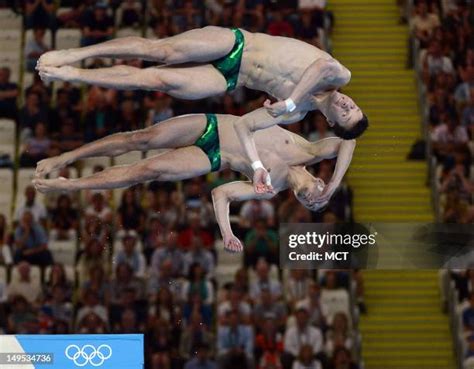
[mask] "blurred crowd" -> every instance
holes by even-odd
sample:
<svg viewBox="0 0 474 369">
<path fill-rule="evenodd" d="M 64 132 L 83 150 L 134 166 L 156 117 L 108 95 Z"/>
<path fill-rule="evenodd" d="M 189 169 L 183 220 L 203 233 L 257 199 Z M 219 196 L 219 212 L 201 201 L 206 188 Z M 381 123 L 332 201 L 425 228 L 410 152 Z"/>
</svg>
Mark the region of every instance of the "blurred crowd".
<svg viewBox="0 0 474 369">
<path fill-rule="evenodd" d="M 351 219 L 352 193 L 346 185 L 341 186 L 326 209 L 320 213 L 311 213 L 299 204 L 289 190 L 272 201 L 251 201 L 232 205 L 230 211 L 234 232 L 246 244 L 243 255 L 224 255 L 210 200 L 210 191 L 218 185 L 238 179 L 234 172 L 226 170 L 220 173 L 177 183 L 146 183 L 121 191 L 86 191 L 79 193 L 39 195 L 31 185 L 16 195 L 20 199 L 12 216 L 0 214 L 0 333 L 145 333 L 146 366 L 150 368 L 163 369 L 259 368 L 264 369 L 357 369 L 360 356 L 360 340 L 357 328 L 358 312 L 365 312 L 363 280 L 359 271 L 284 271 L 278 269 L 278 240 L 277 227 L 280 222 L 320 222 L 335 223 Z M 24 28 L 32 34 L 24 42 L 24 76 L 33 74 L 31 85 L 21 86 L 18 80 L 12 80 L 9 68 L 0 68 L 0 117 L 15 120 L 18 139 L 18 156 L 8 164 L 15 170 L 34 167 L 39 160 L 68 151 L 112 133 L 143 128 L 180 114 L 210 112 L 241 115 L 262 105 L 267 96 L 259 92 L 241 89 L 221 97 L 195 102 L 179 101 L 161 93 L 138 91 L 122 91 L 61 83 L 46 85 L 33 73 L 39 55 L 55 47 L 57 31 L 65 29 L 80 29 L 80 45 L 84 46 L 110 39 L 126 28 L 142 36 L 162 38 L 209 24 L 246 29 L 299 38 L 322 48 L 334 21 L 323 0 L 277 1 L 260 0 L 210 1 L 174 0 L 126 1 L 61 1 L 60 7 L 53 0 L 27 0 L 16 7 L 24 16 Z M 323 115 L 316 112 L 287 128 L 313 140 L 333 136 Z M 62 169 L 57 175 L 70 178 L 103 170 L 105 164 L 79 165 Z M 335 160 L 327 160 L 311 168 L 312 173 L 328 182 L 334 170 Z M 87 61 L 86 68 L 97 68 L 121 62 L 144 68 L 148 63 L 136 60 L 121 61 L 104 59 Z"/>
<path fill-rule="evenodd" d="M 408 19 L 418 54 L 415 59 L 419 63 L 415 67 L 419 70 L 422 87 L 422 97 L 425 107 L 425 123 L 428 127 L 430 144 L 438 166 L 436 180 L 440 195 L 440 220 L 453 223 L 472 223 L 474 219 L 474 210 L 472 199 L 474 192 L 474 172 L 473 168 L 474 142 L 474 39 L 473 35 L 474 13 L 472 1 L 460 0 L 431 1 L 419 0 L 414 2 L 414 10 Z"/>
</svg>

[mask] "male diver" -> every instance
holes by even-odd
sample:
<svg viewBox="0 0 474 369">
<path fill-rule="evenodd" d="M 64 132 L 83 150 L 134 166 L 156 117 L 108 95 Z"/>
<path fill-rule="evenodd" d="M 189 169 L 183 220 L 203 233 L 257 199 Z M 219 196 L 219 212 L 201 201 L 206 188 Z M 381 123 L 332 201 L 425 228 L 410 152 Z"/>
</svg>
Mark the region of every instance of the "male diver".
<svg viewBox="0 0 474 369">
<path fill-rule="evenodd" d="M 253 169 L 237 136 L 236 126 L 244 117 L 214 114 L 195 114 L 176 117 L 142 130 L 114 134 L 58 156 L 40 161 L 36 169 L 36 176 L 33 182 L 38 191 L 45 192 L 60 190 L 67 191 L 87 189 L 108 189 L 128 186 L 147 181 L 175 181 L 191 178 L 229 167 L 251 178 Z M 273 182 L 273 189 L 271 193 L 256 193 L 251 182 L 237 181 L 219 186 L 211 192 L 216 216 L 224 242 L 224 247 L 230 251 L 241 251 L 243 247 L 240 241 L 234 236 L 230 224 L 228 211 L 230 202 L 251 199 L 269 199 L 279 192 L 288 188 L 292 189 L 296 197 L 306 208 L 315 211 L 325 206 L 329 199 L 321 198 L 325 186 L 338 187 L 351 161 L 355 145 L 355 140 L 343 140 L 336 137 L 310 142 L 300 136 L 277 126 L 273 126 L 255 133 L 255 143 Z M 46 175 L 62 167 L 81 159 L 97 156 L 117 156 L 132 151 L 146 151 L 155 149 L 171 149 L 166 152 L 129 165 L 111 167 L 87 177 L 75 179 L 56 178 L 46 179 Z M 337 162 L 333 175 L 327 186 L 321 179 L 313 177 L 304 167 L 336 156 Z M 264 108 L 260 108 L 261 120 L 267 117 L 277 124 L 285 122 L 283 117 L 272 118 Z"/>
</svg>

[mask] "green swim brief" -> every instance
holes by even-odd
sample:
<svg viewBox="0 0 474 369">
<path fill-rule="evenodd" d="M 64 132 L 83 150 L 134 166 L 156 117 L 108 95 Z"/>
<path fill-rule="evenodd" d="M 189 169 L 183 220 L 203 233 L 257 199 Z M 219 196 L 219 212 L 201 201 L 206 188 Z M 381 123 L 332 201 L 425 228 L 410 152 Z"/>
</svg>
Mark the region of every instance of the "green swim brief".
<svg viewBox="0 0 474 369">
<path fill-rule="evenodd" d="M 221 158 L 219 137 L 218 130 L 218 122 L 217 118 L 215 114 L 206 114 L 207 122 L 206 128 L 200 138 L 196 141 L 194 145 L 198 147 L 206 154 L 209 159 L 211 166 L 211 171 L 219 171 L 221 164 Z"/>
<path fill-rule="evenodd" d="M 227 91 L 231 91 L 235 89 L 237 84 L 243 52 L 245 42 L 243 34 L 238 28 L 231 29 L 235 36 L 235 41 L 233 49 L 225 56 L 213 62 L 212 65 L 223 75 L 227 82 Z"/>
</svg>

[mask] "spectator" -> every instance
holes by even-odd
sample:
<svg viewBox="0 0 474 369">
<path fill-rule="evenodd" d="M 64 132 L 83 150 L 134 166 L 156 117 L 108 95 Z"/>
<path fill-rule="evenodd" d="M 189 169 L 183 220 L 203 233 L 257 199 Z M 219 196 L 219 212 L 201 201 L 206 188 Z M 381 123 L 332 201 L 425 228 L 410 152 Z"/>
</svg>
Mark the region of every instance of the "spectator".
<svg viewBox="0 0 474 369">
<path fill-rule="evenodd" d="M 313 349 L 310 345 L 304 344 L 301 348 L 297 359 L 293 363 L 292 369 L 321 369 L 323 368 L 320 362 L 314 359 L 313 353 Z"/>
<path fill-rule="evenodd" d="M 66 291 L 63 285 L 58 284 L 52 286 L 51 295 L 46 300 L 43 305 L 43 309 L 47 309 L 50 315 L 53 320 L 58 320 L 67 322 L 71 322 L 73 318 L 73 314 L 74 308 L 72 303 L 68 297 L 69 291 Z"/>
<path fill-rule="evenodd" d="M 218 305 L 217 311 L 220 325 L 227 325 L 230 312 L 237 311 L 240 317 L 241 321 L 248 324 L 251 320 L 252 309 L 249 303 L 245 301 L 243 292 L 240 287 L 235 285 L 231 289 L 227 298 Z"/>
<path fill-rule="evenodd" d="M 423 1 L 419 1 L 416 9 L 416 13 L 414 17 L 411 21 L 410 26 L 414 36 L 420 41 L 421 48 L 425 48 L 429 40 L 434 29 L 440 25 L 440 21 L 438 15 L 433 13 L 429 13 L 427 4 Z"/>
<path fill-rule="evenodd" d="M 11 303 L 12 311 L 9 316 L 8 319 L 7 329 L 9 334 L 19 334 L 34 333 L 35 327 L 38 323 L 36 315 L 32 307 L 24 296 L 20 295 L 15 295 L 12 299 Z"/>
<path fill-rule="evenodd" d="M 189 301 L 191 297 L 197 294 L 199 295 L 203 304 L 210 307 L 214 300 L 214 289 L 211 283 L 205 277 L 204 270 L 200 264 L 195 263 L 190 266 L 188 279 L 184 282 L 182 290 L 182 301 Z"/>
<path fill-rule="evenodd" d="M 110 301 L 110 284 L 103 267 L 100 265 L 93 265 L 88 272 L 88 278 L 82 283 L 81 290 L 81 297 L 83 300 L 87 291 L 92 291 L 98 295 L 99 300 L 103 305 L 108 306 Z"/>
<path fill-rule="evenodd" d="M 309 324 L 309 312 L 304 308 L 299 308 L 296 312 L 296 324 L 287 328 L 285 332 L 284 341 L 284 351 L 286 355 L 286 360 L 292 363 L 296 357 L 297 359 L 303 345 L 309 345 L 312 349 L 313 356 L 323 351 L 323 337 L 320 329 Z"/>
<path fill-rule="evenodd" d="M 15 264 L 23 260 L 35 265 L 46 266 L 52 264 L 53 260 L 52 255 L 48 249 L 47 242 L 48 242 L 45 229 L 38 223 L 34 219 L 32 212 L 28 211 L 25 211 L 22 216 L 21 220 L 15 231 Z"/>
<path fill-rule="evenodd" d="M 469 138 L 465 127 L 458 124 L 454 118 L 447 116 L 447 121 L 435 127 L 431 135 L 431 138 L 433 142 L 433 148 L 438 157 L 444 157 L 458 151 L 462 151 L 466 149 Z"/>
<path fill-rule="evenodd" d="M 88 278 L 90 269 L 96 266 L 102 266 L 107 267 L 107 256 L 105 251 L 106 249 L 101 241 L 95 238 L 90 238 L 85 245 L 84 249 L 80 250 L 78 256 L 77 268 L 79 280 L 82 281 L 86 281 Z"/>
<path fill-rule="evenodd" d="M 261 258 L 265 259 L 269 263 L 276 264 L 278 260 L 278 235 L 272 230 L 267 228 L 265 220 L 261 219 L 256 221 L 255 228 L 249 231 L 248 232 L 245 238 L 245 266 L 255 266 L 258 260 Z"/>
<path fill-rule="evenodd" d="M 161 288 L 169 288 L 172 293 L 174 298 L 178 301 L 180 301 L 182 294 L 182 284 L 180 280 L 173 276 L 173 263 L 171 259 L 166 259 L 161 265 L 159 269 L 159 274 L 154 273 L 148 281 L 147 287 L 149 296 L 151 296 L 150 299 L 153 300 Z"/>
<path fill-rule="evenodd" d="M 208 278 L 213 277 L 215 267 L 214 258 L 211 252 L 203 248 L 200 238 L 194 237 L 191 242 L 191 246 L 190 250 L 186 252 L 183 259 L 184 263 L 183 274 L 189 274 L 192 264 L 199 264 Z"/>
<path fill-rule="evenodd" d="M 151 216 L 148 222 L 148 225 L 145 230 L 144 243 L 144 253 L 148 263 L 152 259 L 155 252 L 159 249 L 169 249 L 170 252 L 172 249 L 176 249 L 177 235 L 175 231 L 171 230 L 167 231 L 157 216 Z M 170 237 L 173 233 L 175 244 L 171 247 L 166 247 L 174 240 L 169 240 Z M 182 256 L 180 256 L 180 260 L 182 260 Z M 157 264 L 159 266 L 161 262 Z"/>
<path fill-rule="evenodd" d="M 204 343 L 200 343 L 196 348 L 196 355 L 194 358 L 187 361 L 183 369 L 216 369 L 217 367 L 215 363 L 209 358 L 209 345 Z"/>
<path fill-rule="evenodd" d="M 17 272 L 18 270 L 18 275 L 13 277 L 8 285 L 7 290 L 8 297 L 10 301 L 14 301 L 16 296 L 21 296 L 31 305 L 35 305 L 39 300 L 41 296 L 41 286 L 39 280 L 33 280 L 31 273 L 31 268 L 29 262 L 21 261 L 16 267 Z"/>
<path fill-rule="evenodd" d="M 229 313 L 228 319 L 229 325 L 227 326 L 218 326 L 217 348 L 218 360 L 221 364 L 221 367 L 227 367 L 231 361 L 236 361 L 242 362 L 245 366 L 250 366 L 250 363 L 253 358 L 254 341 L 252 327 L 240 324 L 239 315 L 237 311 L 233 311 Z"/>
<path fill-rule="evenodd" d="M 121 16 L 119 20 L 119 26 L 122 28 L 131 27 L 136 28 L 140 26 L 141 20 L 141 2 L 134 0 L 125 0 L 121 5 L 120 10 L 121 8 Z"/>
<path fill-rule="evenodd" d="M 429 118 L 431 126 L 435 126 L 439 124 L 444 116 L 448 115 L 452 116 L 456 114 L 456 110 L 449 100 L 447 92 L 444 88 L 436 88 L 429 110 Z"/>
<path fill-rule="evenodd" d="M 108 312 L 106 307 L 100 304 L 99 296 L 93 290 L 89 290 L 85 292 L 83 300 L 83 306 L 78 310 L 76 320 L 76 325 L 80 330 L 88 327 L 84 327 L 84 322 L 92 319 L 90 316 L 91 313 L 98 317 L 100 321 L 99 325 L 105 327 L 108 321 Z"/>
<path fill-rule="evenodd" d="M 283 303 L 279 301 L 275 301 L 268 287 L 263 287 L 261 293 L 261 297 L 259 302 L 255 304 L 255 306 L 253 310 L 254 314 L 254 320 L 257 328 L 262 328 L 262 324 L 265 320 L 265 316 L 268 314 L 272 316 L 274 320 L 276 325 L 280 328 L 285 326 L 286 322 L 287 314 L 286 307 Z"/>
<path fill-rule="evenodd" d="M 7 67 L 1 67 L 0 70 L 0 118 L 5 118 L 16 119 L 18 112 L 16 102 L 18 94 L 18 88 L 17 84 L 10 81 L 10 76 L 11 70 Z"/>
<path fill-rule="evenodd" d="M 448 74 L 452 74 L 454 71 L 452 63 L 450 59 L 442 54 L 441 46 L 439 42 L 434 39 L 431 43 L 423 61 L 423 76 L 425 84 L 429 85 L 431 81 L 438 73 L 442 72 Z"/>
<path fill-rule="evenodd" d="M 4 265 L 8 266 L 13 263 L 13 259 L 12 254 L 9 243 L 8 227 L 5 215 L 0 214 L 0 265 Z"/>
<path fill-rule="evenodd" d="M 457 106 L 459 110 L 463 108 L 465 104 L 466 104 L 470 101 L 471 89 L 474 89 L 474 66 L 470 66 L 466 68 L 466 72 L 461 77 L 461 82 L 456 88 L 454 94 L 454 98 L 456 102 Z"/>
<path fill-rule="evenodd" d="M 107 8 L 106 4 L 99 1 L 97 2 L 92 11 L 86 11 L 82 25 L 82 31 L 81 46 L 87 46 L 103 42 L 111 38 L 114 32 L 114 23 L 112 18 L 107 15 Z"/>
<path fill-rule="evenodd" d="M 37 61 L 42 54 L 50 50 L 50 48 L 45 41 L 45 36 L 46 32 L 44 28 L 35 28 L 33 31 L 33 38 L 27 41 L 25 48 L 24 55 L 25 53 L 26 70 L 31 73 L 34 73 Z"/>
<path fill-rule="evenodd" d="M 202 323 L 202 316 L 198 312 L 194 312 L 191 316 L 190 321 L 188 327 L 184 331 L 181 337 L 179 349 L 181 357 L 187 360 L 191 359 L 194 355 L 199 349 L 202 345 L 206 345 L 209 354 L 213 354 L 212 346 L 214 342 L 214 338 L 213 334 L 209 331 L 207 326 Z"/>
<path fill-rule="evenodd" d="M 26 28 L 55 28 L 55 6 L 53 0 L 26 0 L 25 5 L 25 15 L 24 19 Z"/>
<path fill-rule="evenodd" d="M 240 226 L 244 228 L 248 228 L 258 220 L 263 218 L 266 222 L 266 225 L 270 227 L 274 226 L 274 209 L 273 204 L 266 200 L 249 200 L 243 204 L 240 212 L 239 219 Z"/>
<path fill-rule="evenodd" d="M 51 239 L 58 240 L 72 240 L 76 238 L 79 222 L 78 211 L 72 208 L 71 198 L 65 194 L 61 194 L 57 200 L 57 206 L 53 211 L 51 220 L 52 220 L 50 235 Z"/>
<path fill-rule="evenodd" d="M 158 276 L 160 273 L 160 266 L 167 260 L 171 261 L 172 265 L 171 275 L 174 277 L 178 277 L 183 274 L 187 274 L 184 271 L 184 257 L 183 253 L 177 246 L 177 233 L 173 231 L 168 232 L 166 242 L 160 247 L 156 248 L 152 255 L 150 269 L 151 274 Z"/>
<path fill-rule="evenodd" d="M 270 313 L 266 313 L 262 321 L 260 333 L 256 336 L 255 345 L 256 361 L 260 363 L 260 368 L 264 368 L 273 365 L 273 368 L 281 369 L 280 357 L 283 350 L 283 335 L 278 331 L 274 316 Z"/>
<path fill-rule="evenodd" d="M 113 132 L 113 128 L 117 122 L 117 115 L 115 110 L 109 106 L 107 104 L 105 96 L 101 94 L 96 97 L 96 103 L 94 107 L 89 110 L 84 119 L 84 138 L 87 143 L 103 137 Z"/>
<path fill-rule="evenodd" d="M 349 350 L 352 350 L 354 343 L 354 338 L 351 331 L 348 318 L 345 313 L 340 312 L 335 314 L 332 324 L 326 333 L 325 338 L 325 350 L 328 357 L 332 357 L 334 352 L 337 347 L 344 347 Z"/>
<path fill-rule="evenodd" d="M 97 192 L 92 195 L 91 201 L 91 205 L 86 208 L 85 213 L 86 217 L 95 217 L 99 219 L 104 225 L 111 226 L 113 218 L 113 214 L 109 206 L 105 203 L 105 199 L 103 193 Z"/>
<path fill-rule="evenodd" d="M 74 286 L 67 278 L 64 266 L 61 264 L 56 263 L 51 266 L 49 274 L 47 275 L 45 284 L 43 285 L 42 294 L 45 299 L 50 298 L 53 294 L 53 288 L 56 286 L 60 286 L 62 289 L 62 293 L 66 301 L 72 301 L 73 290 Z"/>
<path fill-rule="evenodd" d="M 145 286 L 142 279 L 138 278 L 133 274 L 133 270 L 128 263 L 123 262 L 117 264 L 116 268 L 115 277 L 110 284 L 111 297 L 110 301 L 112 305 L 120 306 L 122 303 L 122 299 L 124 294 L 129 291 L 133 292 L 136 300 L 144 300 L 145 296 Z"/>
<path fill-rule="evenodd" d="M 31 92 L 27 94 L 24 107 L 20 110 L 19 115 L 19 119 L 20 137 L 23 141 L 30 136 L 31 136 L 37 123 L 42 122 L 47 122 L 48 120 L 47 112 L 44 106 L 41 101 L 40 96 L 37 92 Z"/>
<path fill-rule="evenodd" d="M 194 211 L 189 212 L 189 226 L 179 234 L 178 244 L 182 249 L 184 251 L 189 251 L 193 242 L 196 237 L 206 249 L 211 249 L 213 245 L 213 238 L 211 234 L 201 226 L 201 220 L 199 215 Z"/>
<path fill-rule="evenodd" d="M 155 322 L 160 321 L 165 321 L 171 324 L 177 320 L 181 312 L 180 304 L 175 303 L 173 295 L 169 289 L 165 287 L 159 289 L 156 295 L 155 299 L 151 305 L 148 311 L 148 325 L 152 326 Z"/>
<path fill-rule="evenodd" d="M 304 299 L 307 295 L 309 289 L 312 284 L 312 281 L 308 274 L 308 270 L 295 269 L 291 269 L 289 277 L 285 279 L 284 286 L 284 296 L 291 306 L 300 301 Z"/>
<path fill-rule="evenodd" d="M 70 118 L 66 118 L 60 125 L 59 132 L 58 134 L 54 135 L 55 140 L 53 142 L 54 148 L 58 151 L 56 155 L 58 155 L 65 152 L 74 150 L 83 145 L 83 139 L 82 135 L 76 130 L 74 121 Z"/>
<path fill-rule="evenodd" d="M 126 309 L 122 311 L 121 316 L 120 322 L 115 328 L 115 333 L 126 334 L 138 333 L 142 331 L 142 327 L 138 323 L 136 314 L 134 310 L 130 309 Z"/>
<path fill-rule="evenodd" d="M 353 362 L 351 354 L 349 350 L 348 350 L 344 347 L 339 347 L 335 349 L 332 359 L 332 368 L 337 369 L 359 369 L 359 366 L 355 363 Z"/>
<path fill-rule="evenodd" d="M 56 105 L 51 113 L 51 117 L 49 123 L 49 131 L 53 133 L 58 134 L 61 130 L 63 125 L 67 123 L 72 123 L 72 131 L 77 134 L 79 133 L 78 131 L 80 118 L 79 114 L 74 108 L 72 99 L 70 93 L 63 89 L 62 89 L 57 92 L 56 99 Z M 64 137 L 60 136 L 60 140 L 64 139 Z"/>
<path fill-rule="evenodd" d="M 149 333 L 144 337 L 149 337 L 148 345 L 151 358 L 151 369 L 171 369 L 171 364 L 170 351 L 172 351 L 173 343 L 170 338 L 171 334 L 171 330 L 170 325 L 165 322 L 161 321 L 157 321 L 154 326 L 152 326 Z"/>
<path fill-rule="evenodd" d="M 314 26 L 313 18 L 311 12 L 302 12 L 300 15 L 300 20 L 301 20 L 296 29 L 296 36 L 297 38 L 314 46 L 324 50 L 325 48 L 321 41 L 319 37 L 320 36 L 319 32 L 320 28 Z"/>
<path fill-rule="evenodd" d="M 290 22 L 285 19 L 283 13 L 278 9 L 276 9 L 271 12 L 270 20 L 267 26 L 267 33 L 273 36 L 292 37 L 294 36 L 294 30 Z"/>
<path fill-rule="evenodd" d="M 268 289 L 275 300 L 279 300 L 282 295 L 282 288 L 280 282 L 276 279 L 270 278 L 270 266 L 264 259 L 260 259 L 256 265 L 256 280 L 251 284 L 250 289 L 250 296 L 253 301 L 259 301 L 261 297 L 262 289 Z"/>
<path fill-rule="evenodd" d="M 145 217 L 145 213 L 138 201 L 133 190 L 131 189 L 126 189 L 123 193 L 119 209 L 118 210 L 119 216 L 118 222 L 119 228 L 122 228 L 126 230 L 132 230 L 136 231 L 140 233 L 144 230 Z"/>
<path fill-rule="evenodd" d="M 142 278 L 145 276 L 146 268 L 146 261 L 142 251 L 137 249 L 137 233 L 132 231 L 125 233 L 122 239 L 122 249 L 119 250 L 116 255 L 115 260 L 116 264 L 124 263 L 128 264 L 132 269 L 133 273 L 135 277 Z"/>
<path fill-rule="evenodd" d="M 24 167 L 32 167 L 36 166 L 37 162 L 46 158 L 51 155 L 51 146 L 52 142 L 48 137 L 46 129 L 46 125 L 42 122 L 38 122 L 34 128 L 34 133 L 32 137 L 26 139 L 24 151 L 22 153 L 20 159 L 20 165 Z"/>
<path fill-rule="evenodd" d="M 317 326 L 322 328 L 326 328 L 326 323 L 325 318 L 322 311 L 321 304 L 321 291 L 320 287 L 316 282 L 312 281 L 312 282 L 309 286 L 307 293 L 307 297 L 305 299 L 301 300 L 294 305 L 297 310 L 302 308 L 309 312 L 309 321 L 311 325 Z"/>
<path fill-rule="evenodd" d="M 260 31 L 263 29 L 265 20 L 264 13 L 264 0 L 237 0 L 236 11 L 236 16 L 237 18 L 236 23 L 252 31 Z"/>
</svg>

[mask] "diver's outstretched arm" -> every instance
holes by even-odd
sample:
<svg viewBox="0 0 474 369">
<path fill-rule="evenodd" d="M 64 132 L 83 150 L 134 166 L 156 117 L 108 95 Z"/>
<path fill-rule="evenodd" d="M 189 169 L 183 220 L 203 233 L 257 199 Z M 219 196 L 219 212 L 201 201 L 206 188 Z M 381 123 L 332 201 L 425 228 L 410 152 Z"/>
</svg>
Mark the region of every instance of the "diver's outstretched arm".
<svg viewBox="0 0 474 369">
<path fill-rule="evenodd" d="M 251 182 L 236 181 L 219 186 L 212 190 L 212 197 L 215 215 L 224 241 L 224 247 L 227 251 L 234 252 L 239 252 L 243 250 L 243 246 L 240 240 L 234 235 L 230 225 L 229 214 L 229 206 L 231 201 L 242 201 L 252 199 L 268 199 L 274 196 L 271 194 L 256 194 L 254 190 Z"/>
</svg>

